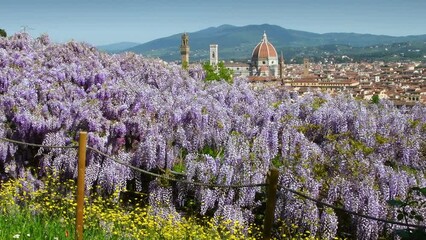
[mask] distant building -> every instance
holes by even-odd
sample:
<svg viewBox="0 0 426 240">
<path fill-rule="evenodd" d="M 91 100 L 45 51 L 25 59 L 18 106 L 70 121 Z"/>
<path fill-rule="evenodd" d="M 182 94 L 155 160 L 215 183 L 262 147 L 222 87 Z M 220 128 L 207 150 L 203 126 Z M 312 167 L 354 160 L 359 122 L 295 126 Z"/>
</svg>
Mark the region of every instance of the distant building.
<svg viewBox="0 0 426 240">
<path fill-rule="evenodd" d="M 352 80 L 330 81 L 322 81 L 317 79 L 307 78 L 303 78 L 305 79 L 300 79 L 294 80 L 288 83 L 288 85 L 293 87 L 296 88 L 305 88 L 316 89 L 320 89 L 328 91 L 332 91 L 342 89 L 353 89 L 358 87 L 359 85 L 359 81 Z"/>
<path fill-rule="evenodd" d="M 249 63 L 228 62 L 226 62 L 224 63 L 224 64 L 226 68 L 227 68 L 233 71 L 233 75 L 235 76 L 239 76 L 246 77 L 250 76 L 250 69 L 251 67 Z"/>
<path fill-rule="evenodd" d="M 285 72 L 284 60 L 282 52 L 281 51 L 281 55 L 279 61 L 279 77 L 280 79 L 284 79 L 284 70 Z"/>
</svg>

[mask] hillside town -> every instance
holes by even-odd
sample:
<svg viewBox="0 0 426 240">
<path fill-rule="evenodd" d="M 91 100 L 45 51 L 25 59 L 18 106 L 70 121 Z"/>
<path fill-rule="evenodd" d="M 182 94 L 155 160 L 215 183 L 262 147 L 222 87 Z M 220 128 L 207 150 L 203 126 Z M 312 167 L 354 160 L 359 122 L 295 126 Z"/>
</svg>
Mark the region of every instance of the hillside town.
<svg viewBox="0 0 426 240">
<path fill-rule="evenodd" d="M 360 99 L 371 100 L 375 94 L 381 99 L 388 99 L 392 101 L 397 105 L 404 105 L 409 106 L 418 103 L 426 104 L 426 64 L 417 62 L 393 63 L 378 62 L 368 63 L 356 63 L 334 64 L 310 63 L 306 59 L 304 64 L 294 64 L 284 65 L 284 78 L 248 76 L 248 80 L 253 84 L 281 85 L 290 90 L 294 90 L 301 94 L 314 90 L 319 90 L 328 92 L 332 94 L 343 92 L 350 94 L 355 97 Z"/>
<path fill-rule="evenodd" d="M 239 76 L 246 77 L 251 84 L 258 87 L 270 86 L 275 87 L 280 87 L 303 94 L 307 92 L 319 90 L 334 94 L 343 92 L 359 99 L 371 100 L 375 95 L 382 99 L 392 100 L 396 106 L 411 106 L 417 103 L 426 104 L 426 62 L 372 62 L 350 63 L 311 63 L 307 56 L 302 64 L 285 64 L 283 52 L 279 56 L 272 43 L 268 39 L 265 32 L 260 42 L 254 47 L 251 58 L 246 62 L 223 61 L 226 68 L 232 70 L 235 77 Z M 183 34 L 182 39 L 181 52 L 183 62 L 189 63 L 189 49 L 188 34 Z M 216 66 L 219 62 L 219 46 L 215 44 L 210 44 L 210 64 Z"/>
</svg>

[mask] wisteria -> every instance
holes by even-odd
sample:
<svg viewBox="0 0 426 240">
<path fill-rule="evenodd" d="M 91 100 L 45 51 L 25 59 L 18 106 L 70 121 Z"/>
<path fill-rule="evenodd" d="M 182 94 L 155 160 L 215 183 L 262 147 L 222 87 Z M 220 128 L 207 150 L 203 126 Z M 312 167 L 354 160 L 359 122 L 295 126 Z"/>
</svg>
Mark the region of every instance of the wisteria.
<svg viewBox="0 0 426 240">
<path fill-rule="evenodd" d="M 106 54 L 87 44 L 72 41 L 64 44 L 51 43 L 47 34 L 34 39 L 24 32 L 0 40 L 0 137 L 39 144 L 65 146 L 77 143 L 79 131 L 89 131 L 88 145 L 133 166 L 156 172 L 179 171 L 185 173 L 185 180 L 216 184 L 248 184 L 264 183 L 269 168 L 276 167 L 280 172 L 279 184 L 304 193 L 321 201 L 374 217 L 395 219 L 395 210 L 385 202 L 390 199 L 405 198 L 409 187 L 426 185 L 426 107 L 419 105 L 409 108 L 397 108 L 383 99 L 379 104 L 366 103 L 345 95 L 331 96 L 321 92 L 299 96 L 286 90 L 265 88 L 253 90 L 244 78 L 235 78 L 232 84 L 223 81 L 203 82 L 205 75 L 200 65 L 190 65 L 188 70 L 182 70 L 180 66 L 130 53 L 115 55 Z M 128 188 L 134 181 L 137 190 L 149 194 L 148 203 L 160 214 L 186 215 L 183 210 L 190 200 L 196 202 L 198 214 L 238 221 L 246 225 L 254 222 L 263 203 L 264 188 L 213 188 L 191 185 L 163 183 L 140 174 L 93 152 L 88 152 L 86 182 L 88 186 L 100 185 L 106 194 Z M 344 233 L 359 239 L 374 239 L 388 234 L 392 227 L 379 222 L 339 213 L 282 190 L 279 194 L 275 216 L 288 225 L 295 224 L 312 235 L 329 240 Z M 0 174 L 2 179 L 19 177 L 24 172 L 31 175 L 28 179 L 39 178 L 51 167 L 70 179 L 77 176 L 76 149 L 47 149 L 15 145 L 0 140 Z M 426 224 L 426 222 L 411 221 L 416 224 Z M 40 171 L 27 171 L 39 167 Z"/>
</svg>

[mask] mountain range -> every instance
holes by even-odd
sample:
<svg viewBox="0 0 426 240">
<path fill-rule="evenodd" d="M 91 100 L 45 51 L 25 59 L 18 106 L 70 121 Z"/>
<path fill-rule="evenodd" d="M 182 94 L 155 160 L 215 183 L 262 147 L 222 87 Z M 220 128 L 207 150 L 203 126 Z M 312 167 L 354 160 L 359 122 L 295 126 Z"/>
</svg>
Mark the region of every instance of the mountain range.
<svg viewBox="0 0 426 240">
<path fill-rule="evenodd" d="M 223 60 L 236 60 L 245 61 L 251 58 L 252 51 L 262 38 L 263 33 L 267 34 L 268 39 L 275 47 L 278 53 L 282 52 L 287 62 L 298 62 L 306 56 L 316 61 L 324 61 L 390 60 L 426 60 L 426 34 L 400 37 L 381 35 L 350 33 L 329 33 L 321 34 L 284 28 L 276 25 L 263 24 L 242 26 L 222 25 L 218 27 L 212 27 L 195 32 L 189 33 L 190 57 L 191 61 L 207 61 L 209 57 L 209 44 L 219 44 L 219 58 Z M 181 32 L 167 37 L 161 38 L 141 44 L 131 43 L 122 43 L 99 47 L 102 50 L 115 53 L 130 51 L 150 57 L 158 57 L 167 61 L 179 61 L 180 57 Z"/>
</svg>

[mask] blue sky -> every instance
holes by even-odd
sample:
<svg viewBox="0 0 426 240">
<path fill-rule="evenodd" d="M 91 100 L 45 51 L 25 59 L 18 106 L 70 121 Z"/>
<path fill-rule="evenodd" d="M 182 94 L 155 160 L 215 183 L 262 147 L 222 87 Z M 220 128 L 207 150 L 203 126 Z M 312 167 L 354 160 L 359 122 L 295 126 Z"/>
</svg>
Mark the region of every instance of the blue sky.
<svg viewBox="0 0 426 240">
<path fill-rule="evenodd" d="M 0 27 L 10 34 L 26 29 L 34 38 L 45 32 L 56 42 L 65 42 L 73 39 L 99 45 L 127 41 L 143 43 L 148 41 L 178 33 L 196 31 L 209 27 L 229 24 L 240 26 L 265 23 L 278 25 L 286 28 L 320 33 L 333 32 L 349 32 L 379 34 L 397 36 L 426 34 L 426 0 L 273 0 L 264 0 L 260 1 L 246 0 L 242 1 L 230 0 L 176 0 L 172 1 L 162 0 L 0 0 Z"/>
</svg>

